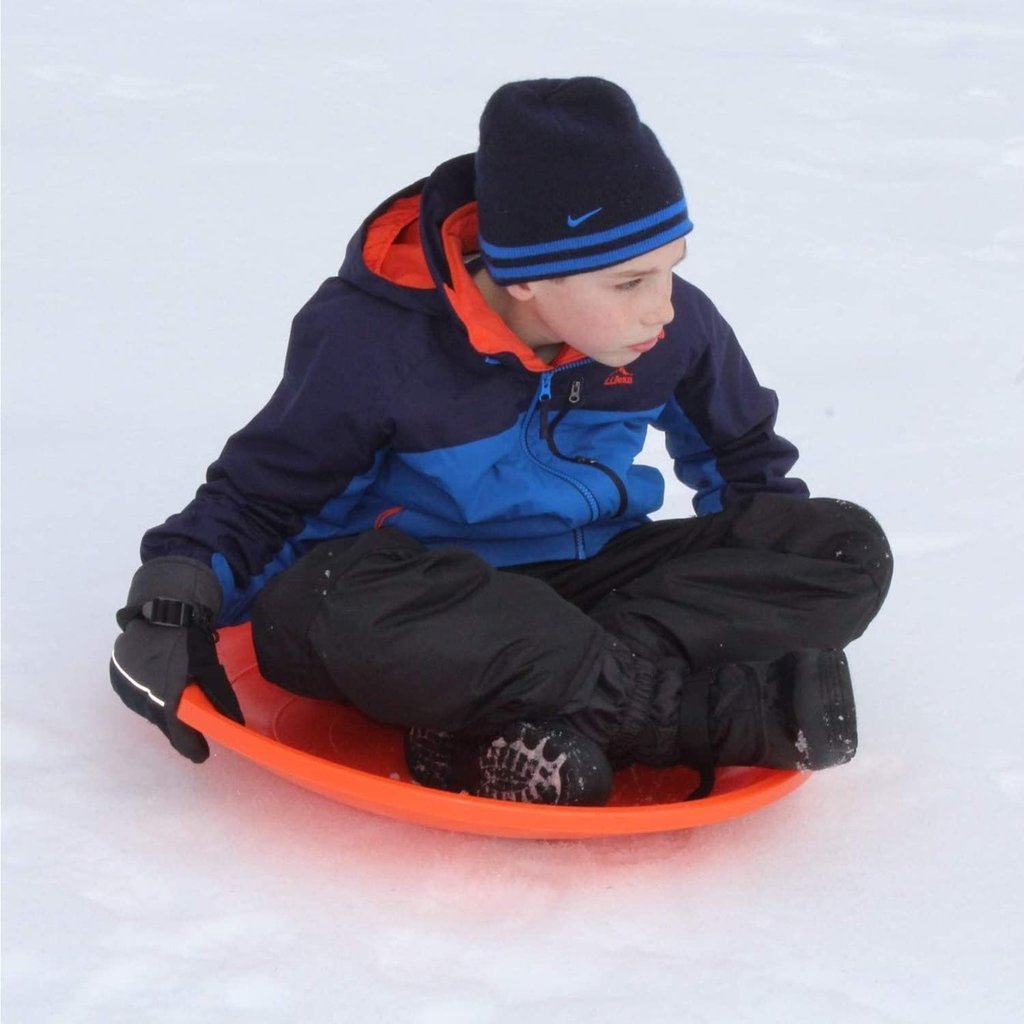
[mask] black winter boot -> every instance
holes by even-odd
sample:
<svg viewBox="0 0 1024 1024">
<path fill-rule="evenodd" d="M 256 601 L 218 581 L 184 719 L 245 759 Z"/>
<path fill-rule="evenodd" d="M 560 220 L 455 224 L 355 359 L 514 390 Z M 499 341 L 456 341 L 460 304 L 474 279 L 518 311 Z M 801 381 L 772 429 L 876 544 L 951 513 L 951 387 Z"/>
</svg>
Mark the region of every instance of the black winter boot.
<svg viewBox="0 0 1024 1024">
<path fill-rule="evenodd" d="M 715 765 L 753 766 L 783 769 L 816 770 L 845 763 L 853 757 L 857 746 L 856 712 L 847 662 L 842 651 L 809 649 L 793 652 L 771 662 L 738 663 L 692 672 L 684 661 L 667 659 L 653 665 L 634 658 L 632 672 L 636 685 L 625 728 L 611 745 L 616 765 L 634 761 L 657 766 L 686 765 L 700 772 L 701 783 L 690 799 L 707 796 L 713 786 Z M 610 678 L 612 662 L 606 660 L 604 670 Z"/>
<path fill-rule="evenodd" d="M 727 665 L 715 670 L 709 693 L 709 731 L 716 764 L 751 765 L 788 769 L 817 770 L 847 763 L 855 755 L 857 744 L 856 714 L 849 669 L 842 651 L 809 649 L 791 653 L 774 662 Z"/>
<path fill-rule="evenodd" d="M 410 729 L 406 739 L 406 758 L 412 777 L 422 785 L 454 792 L 466 792 L 471 795 L 518 802 L 566 805 L 602 805 L 608 800 L 612 785 L 612 770 L 605 754 L 598 745 L 566 724 L 559 722 L 538 723 L 516 722 L 506 727 L 496 735 L 458 735 L 421 728 Z"/>
</svg>

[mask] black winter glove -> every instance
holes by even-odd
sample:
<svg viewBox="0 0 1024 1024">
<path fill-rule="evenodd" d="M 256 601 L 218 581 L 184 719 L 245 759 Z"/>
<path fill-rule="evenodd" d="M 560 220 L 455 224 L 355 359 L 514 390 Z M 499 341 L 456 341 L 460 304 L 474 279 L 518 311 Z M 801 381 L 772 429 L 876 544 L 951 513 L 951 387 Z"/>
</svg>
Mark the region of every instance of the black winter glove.
<svg viewBox="0 0 1024 1024">
<path fill-rule="evenodd" d="M 209 566 L 184 556 L 166 556 L 144 563 L 132 579 L 126 606 L 116 614 L 123 632 L 116 640 L 110 665 L 112 687 L 125 704 L 160 728 L 177 751 L 197 764 L 207 759 L 210 749 L 202 734 L 181 722 L 175 715 L 183 692 L 189 682 L 196 681 L 219 712 L 243 724 L 241 708 L 216 654 L 213 624 L 221 608 L 221 586 Z"/>
</svg>

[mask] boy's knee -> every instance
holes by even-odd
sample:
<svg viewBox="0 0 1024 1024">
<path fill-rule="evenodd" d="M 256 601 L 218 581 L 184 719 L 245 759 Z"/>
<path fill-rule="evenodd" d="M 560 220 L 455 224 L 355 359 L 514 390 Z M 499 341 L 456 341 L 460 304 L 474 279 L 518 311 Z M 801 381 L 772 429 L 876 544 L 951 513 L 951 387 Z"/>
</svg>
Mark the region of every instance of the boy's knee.
<svg viewBox="0 0 1024 1024">
<path fill-rule="evenodd" d="M 822 519 L 827 535 L 827 547 L 820 553 L 835 560 L 856 564 L 870 575 L 879 592 L 879 604 L 888 592 L 893 570 L 893 558 L 890 544 L 879 522 L 867 509 L 846 500 L 829 498 L 814 498 L 807 502 Z"/>
<path fill-rule="evenodd" d="M 859 568 L 869 576 L 878 592 L 880 605 L 888 590 L 892 574 L 892 553 L 887 538 L 874 516 L 864 508 L 849 501 L 831 498 L 800 498 L 766 493 L 754 496 L 737 511 L 730 529 L 731 543 L 740 547 L 759 548 L 816 559 L 843 562 Z"/>
</svg>

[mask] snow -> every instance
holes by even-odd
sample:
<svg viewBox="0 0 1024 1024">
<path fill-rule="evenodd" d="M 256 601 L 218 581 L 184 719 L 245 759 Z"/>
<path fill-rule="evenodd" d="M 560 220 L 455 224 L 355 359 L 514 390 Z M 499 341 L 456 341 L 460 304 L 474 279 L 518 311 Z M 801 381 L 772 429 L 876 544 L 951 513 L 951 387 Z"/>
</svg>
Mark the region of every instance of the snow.
<svg viewBox="0 0 1024 1024">
<path fill-rule="evenodd" d="M 1024 678 L 1024 367 L 1022 347 L 1024 11 L 1012 0 L 506 0 L 503 4 L 210 0 L 172 4 L 8 1 L 4 14 L 3 1018 L 5 1023 L 393 1021 L 427 1024 L 540 1019 L 667 1022 L 1006 1022 L 1024 1019 L 1022 846 Z M 802 447 L 801 473 L 816 492 L 858 500 L 880 517 L 895 545 L 896 575 L 888 607 L 851 651 L 862 745 L 852 765 L 819 776 L 784 801 L 744 819 L 690 832 L 589 842 L 518 842 L 431 831 L 353 811 L 297 789 L 222 751 L 195 768 L 113 697 L 105 668 L 142 530 L 184 505 L 225 437 L 256 410 L 277 382 L 290 316 L 339 262 L 351 230 L 378 201 L 451 155 L 472 149 L 481 103 L 503 80 L 597 72 L 625 84 L 681 169 L 696 226 L 685 271 L 731 319 L 762 379 L 781 393 L 780 429 Z M 689 497 L 677 490 L 663 513 L 686 514 Z"/>
</svg>

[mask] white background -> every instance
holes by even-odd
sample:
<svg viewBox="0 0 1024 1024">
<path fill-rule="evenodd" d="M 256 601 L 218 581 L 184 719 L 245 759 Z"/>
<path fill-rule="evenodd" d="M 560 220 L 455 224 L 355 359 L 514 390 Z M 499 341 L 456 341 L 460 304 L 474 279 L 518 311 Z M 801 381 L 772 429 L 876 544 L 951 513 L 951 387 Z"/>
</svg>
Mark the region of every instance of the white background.
<svg viewBox="0 0 1024 1024">
<path fill-rule="evenodd" d="M 1022 1019 L 1024 732 L 1024 362 L 1021 342 L 1024 233 L 1024 16 L 1017 0 L 848 0 L 391 2 L 194 0 L 172 3 L 7 0 L 4 12 L 3 1022 L 398 1022 L 453 1024 L 533 1020 L 683 1022 L 1008 1022 Z M 781 393 L 780 430 L 802 448 L 799 470 L 816 493 L 851 498 L 875 511 L 894 543 L 897 576 L 884 614 L 852 651 L 862 742 L 857 759 L 756 815 L 704 830 L 591 842 L 516 842 L 431 831 L 358 813 L 298 790 L 224 751 L 192 767 L 111 693 L 105 666 L 142 531 L 186 504 L 227 435 L 256 412 L 278 380 L 291 315 L 340 263 L 349 236 L 372 206 L 449 156 L 475 148 L 476 119 L 488 94 L 507 79 L 596 73 L 624 84 L 682 172 L 695 224 L 685 274 L 710 294 L 736 329 L 762 380 Z M 687 514 L 689 497 L 676 487 L 663 514 Z"/>
</svg>

